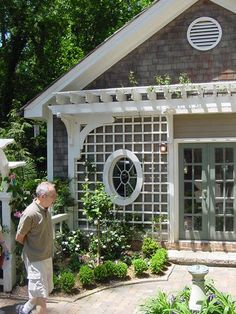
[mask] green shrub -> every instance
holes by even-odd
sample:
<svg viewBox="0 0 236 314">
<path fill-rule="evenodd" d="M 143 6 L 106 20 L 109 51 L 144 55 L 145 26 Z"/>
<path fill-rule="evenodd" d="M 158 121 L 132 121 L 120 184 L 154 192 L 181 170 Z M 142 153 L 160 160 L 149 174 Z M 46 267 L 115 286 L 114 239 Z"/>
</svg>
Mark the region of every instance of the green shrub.
<svg viewBox="0 0 236 314">
<path fill-rule="evenodd" d="M 114 273 L 115 277 L 122 279 L 126 277 L 128 269 L 127 263 L 126 265 L 124 262 L 119 262 L 116 264 L 115 265 Z"/>
<path fill-rule="evenodd" d="M 147 237 L 146 239 L 145 237 L 143 243 L 142 248 L 142 252 L 145 257 L 149 258 L 153 256 L 156 252 L 158 250 L 159 246 L 157 242 L 151 238 Z"/>
<path fill-rule="evenodd" d="M 68 207 L 73 206 L 75 205 L 75 201 L 73 197 L 72 196 L 70 189 L 70 180 L 66 179 L 58 178 L 53 181 L 53 182 L 55 185 L 55 186 L 57 193 L 57 197 L 53 205 L 53 213 L 54 215 L 67 212 L 68 211 Z"/>
<path fill-rule="evenodd" d="M 85 235 L 83 234 L 81 230 L 77 229 L 78 230 L 74 230 L 67 232 L 63 233 L 58 233 L 57 232 L 55 241 L 56 253 L 58 255 L 62 255 L 67 257 L 72 255 L 73 254 L 77 253 L 78 254 L 82 250 L 87 248 L 86 239 Z"/>
<path fill-rule="evenodd" d="M 138 276 L 140 275 L 148 269 L 148 266 L 145 260 L 140 258 L 141 259 L 134 259 L 132 263 L 133 265 L 135 274 Z"/>
<path fill-rule="evenodd" d="M 61 290 L 67 293 L 70 293 L 73 288 L 75 284 L 75 279 L 74 275 L 70 272 L 69 271 L 65 271 L 60 274 L 58 278 L 58 285 L 60 289 Z"/>
<path fill-rule="evenodd" d="M 103 226 L 104 230 L 101 233 L 100 239 L 101 251 L 101 256 L 102 256 L 104 260 L 112 260 L 119 259 L 122 253 L 129 249 L 125 235 L 123 234 L 121 229 L 116 229 L 116 226 L 110 226 L 106 228 L 105 230 L 106 226 Z M 94 235 L 92 239 L 91 240 L 89 248 L 92 253 L 97 253 L 98 241 L 97 235 Z"/>
<path fill-rule="evenodd" d="M 104 266 L 106 267 L 108 278 L 110 279 L 114 277 L 115 273 L 116 264 L 114 262 L 110 261 L 105 261 Z"/>
<path fill-rule="evenodd" d="M 78 274 L 79 279 L 82 285 L 85 286 L 90 286 L 94 284 L 95 280 L 94 273 L 93 269 L 92 269 L 88 266 L 87 265 L 82 265 Z"/>
<path fill-rule="evenodd" d="M 122 254 L 120 258 L 120 262 L 121 261 L 125 263 L 129 266 L 133 265 L 132 264 L 132 258 L 133 260 L 132 256 L 131 256 L 128 254 Z"/>
<path fill-rule="evenodd" d="M 55 290 L 59 290 L 60 288 L 59 282 L 59 278 L 54 272 L 53 276 L 53 280 L 54 288 Z"/>
<path fill-rule="evenodd" d="M 103 282 L 107 280 L 108 278 L 108 274 L 106 266 L 103 264 L 96 266 L 94 270 L 94 274 L 95 280 L 99 282 Z"/>
<path fill-rule="evenodd" d="M 70 259 L 69 262 L 68 266 L 73 272 L 77 272 L 79 271 L 82 264 L 79 259 L 79 255 L 77 254 L 73 254 Z"/>
<path fill-rule="evenodd" d="M 152 273 L 157 274 L 162 270 L 164 266 L 167 261 L 168 257 L 167 254 L 167 250 L 163 248 L 159 249 L 157 251 L 152 257 L 150 261 L 150 268 Z"/>
</svg>

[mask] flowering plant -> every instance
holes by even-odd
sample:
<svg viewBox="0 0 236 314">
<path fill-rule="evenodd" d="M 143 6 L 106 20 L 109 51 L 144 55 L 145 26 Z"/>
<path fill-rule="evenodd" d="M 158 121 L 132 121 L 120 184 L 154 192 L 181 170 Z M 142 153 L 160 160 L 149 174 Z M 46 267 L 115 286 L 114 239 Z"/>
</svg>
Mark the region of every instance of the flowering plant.
<svg viewBox="0 0 236 314">
<path fill-rule="evenodd" d="M 19 177 L 17 181 L 17 178 L 15 173 L 10 173 L 8 177 L 3 178 L 3 181 L 7 183 L 7 192 L 8 192 L 12 193 L 12 197 L 9 204 L 11 208 L 12 213 L 11 214 L 12 219 L 16 226 L 17 226 L 20 218 L 24 209 L 30 204 L 31 200 L 31 196 L 29 192 L 24 189 L 23 184 L 21 184 L 20 179 Z"/>
</svg>

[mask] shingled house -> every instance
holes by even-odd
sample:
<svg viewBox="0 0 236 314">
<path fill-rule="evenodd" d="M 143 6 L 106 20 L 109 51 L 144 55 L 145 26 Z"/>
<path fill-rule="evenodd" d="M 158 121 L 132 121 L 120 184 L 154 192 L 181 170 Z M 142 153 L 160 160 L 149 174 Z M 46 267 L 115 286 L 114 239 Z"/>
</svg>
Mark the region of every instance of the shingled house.
<svg viewBox="0 0 236 314">
<path fill-rule="evenodd" d="M 235 250 L 236 230 L 236 17 L 236 0 L 158 0 L 122 28 L 34 99 L 25 108 L 25 118 L 47 120 L 48 172 L 49 179 L 58 176 L 75 178 L 75 196 L 78 202 L 74 217 L 74 227 L 88 229 L 89 225 L 82 213 L 81 194 L 87 164 L 91 163 L 96 169 L 95 173 L 90 174 L 90 180 L 104 182 L 108 193 L 115 196 L 114 201 L 118 206 L 118 217 L 125 217 L 135 224 L 141 224 L 152 233 L 161 228 L 163 237 L 170 247 L 207 247 L 211 249 L 220 249 Z"/>
</svg>

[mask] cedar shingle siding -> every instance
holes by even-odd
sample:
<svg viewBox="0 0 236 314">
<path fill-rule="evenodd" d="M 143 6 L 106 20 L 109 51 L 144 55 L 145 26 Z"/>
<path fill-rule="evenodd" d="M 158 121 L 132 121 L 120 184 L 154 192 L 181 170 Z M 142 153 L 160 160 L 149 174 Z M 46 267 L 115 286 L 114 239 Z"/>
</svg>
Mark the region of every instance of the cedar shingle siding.
<svg viewBox="0 0 236 314">
<path fill-rule="evenodd" d="M 118 87 L 131 85 L 128 79 L 129 71 L 133 71 L 136 79 L 139 85 L 155 85 L 154 76 L 168 74 L 173 78 L 172 83 L 177 83 L 179 74 L 184 72 L 187 73 L 192 82 L 208 82 L 220 80 L 236 80 L 236 23 L 235 14 L 207 0 L 202 0 L 190 8 L 145 42 L 138 47 L 99 77 L 84 89 L 107 88 Z M 220 43 L 213 49 L 205 52 L 199 51 L 191 47 L 187 40 L 187 30 L 190 23 L 197 18 L 207 15 L 217 20 L 221 25 L 223 34 Z M 54 119 L 54 176 L 67 176 L 67 167 L 68 163 L 67 158 L 67 136 L 65 126 L 59 119 Z"/>
<path fill-rule="evenodd" d="M 209 1 L 202 0 L 174 20 L 156 34 L 149 39 L 112 67 L 85 89 L 100 88 L 108 88 L 126 86 L 130 86 L 128 78 L 129 71 L 133 71 L 138 84 L 143 86 L 155 84 L 154 76 L 168 74 L 173 78 L 173 83 L 177 83 L 179 75 L 182 71 L 187 73 L 192 82 L 206 82 L 218 80 L 236 80 L 236 23 L 235 14 Z M 205 52 L 199 51 L 191 47 L 187 40 L 187 30 L 190 23 L 197 18 L 207 16 L 216 19 L 221 25 L 223 34 L 220 43 L 213 49 Z"/>
</svg>

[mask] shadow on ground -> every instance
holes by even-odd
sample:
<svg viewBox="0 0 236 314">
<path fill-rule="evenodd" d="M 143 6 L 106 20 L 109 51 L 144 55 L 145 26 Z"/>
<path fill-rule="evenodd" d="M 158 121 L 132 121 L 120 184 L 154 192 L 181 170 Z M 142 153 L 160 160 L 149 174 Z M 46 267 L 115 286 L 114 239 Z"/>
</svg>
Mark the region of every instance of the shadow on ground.
<svg viewBox="0 0 236 314">
<path fill-rule="evenodd" d="M 0 314 L 16 314 L 16 306 L 17 304 L 13 304 L 15 305 L 5 306 L 0 308 Z M 19 304 L 21 303 L 17 303 Z"/>
</svg>

